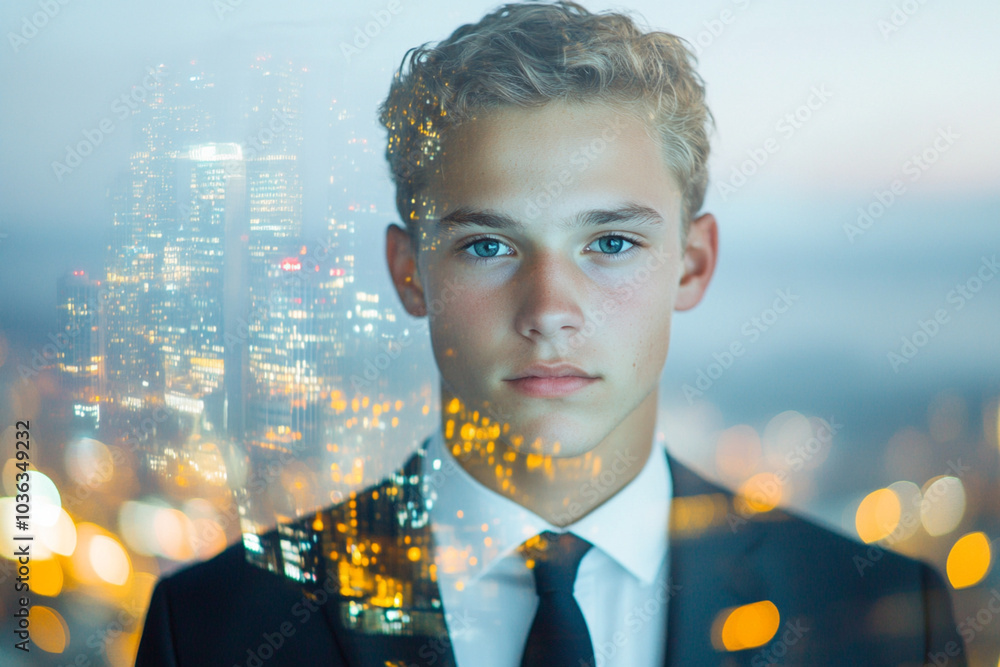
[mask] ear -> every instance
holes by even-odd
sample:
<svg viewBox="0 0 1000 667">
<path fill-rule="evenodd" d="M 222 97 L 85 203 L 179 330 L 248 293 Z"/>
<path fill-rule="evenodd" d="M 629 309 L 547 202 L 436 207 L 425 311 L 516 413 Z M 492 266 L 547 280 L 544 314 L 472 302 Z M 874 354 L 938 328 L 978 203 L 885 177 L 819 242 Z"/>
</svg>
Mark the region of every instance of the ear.
<svg viewBox="0 0 1000 667">
<path fill-rule="evenodd" d="M 409 314 L 415 317 L 427 316 L 427 312 L 423 289 L 418 276 L 415 251 L 410 235 L 406 230 L 395 224 L 390 224 L 386 231 L 386 257 L 393 284 L 404 307 Z"/>
<path fill-rule="evenodd" d="M 717 259 L 718 247 L 718 232 L 716 218 L 710 213 L 706 213 L 691 221 L 685 244 L 683 258 L 684 272 L 681 277 L 674 308 L 677 312 L 687 310 L 696 306 L 701 300 L 713 275 Z"/>
</svg>

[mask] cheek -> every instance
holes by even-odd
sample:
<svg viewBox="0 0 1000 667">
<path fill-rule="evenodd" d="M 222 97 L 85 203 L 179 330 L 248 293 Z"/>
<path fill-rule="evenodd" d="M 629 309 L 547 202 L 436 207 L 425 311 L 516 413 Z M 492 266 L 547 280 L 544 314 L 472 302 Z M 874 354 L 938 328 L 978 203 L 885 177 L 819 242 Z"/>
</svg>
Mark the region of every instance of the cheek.
<svg viewBox="0 0 1000 667">
<path fill-rule="evenodd" d="M 623 352 L 629 350 L 638 369 L 664 360 L 669 342 L 671 318 L 675 294 L 669 283 L 653 277 L 644 282 L 635 281 L 632 286 L 621 288 L 611 295 L 605 303 L 616 303 L 616 310 L 602 309 L 608 312 L 609 336 L 607 341 Z"/>
<path fill-rule="evenodd" d="M 446 302 L 442 299 L 436 313 L 430 312 L 432 330 L 436 348 L 441 347 L 442 360 L 451 365 L 476 362 L 476 351 L 490 346 L 490 342 L 505 330 L 500 303 L 494 295 L 488 295 L 469 286 L 458 290 L 452 290 L 452 296 Z"/>
</svg>

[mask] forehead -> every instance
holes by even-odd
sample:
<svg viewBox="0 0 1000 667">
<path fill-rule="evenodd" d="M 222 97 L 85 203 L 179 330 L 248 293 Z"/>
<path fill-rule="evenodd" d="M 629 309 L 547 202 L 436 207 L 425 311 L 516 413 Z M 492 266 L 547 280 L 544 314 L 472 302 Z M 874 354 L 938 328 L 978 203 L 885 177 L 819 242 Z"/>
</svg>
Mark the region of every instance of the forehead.
<svg viewBox="0 0 1000 667">
<path fill-rule="evenodd" d="M 548 220 L 562 222 L 579 217 L 582 211 L 593 208 L 607 209 L 633 205 L 655 210 L 666 220 L 679 217 L 680 193 L 675 180 L 663 158 L 661 148 L 638 116 L 621 108 L 593 103 L 571 103 L 559 101 L 533 108 L 507 107 L 480 113 L 477 117 L 449 130 L 443 142 L 437 169 L 430 180 L 427 194 L 435 212 L 424 219 L 435 223 L 458 209 L 495 211 L 528 225 Z"/>
</svg>

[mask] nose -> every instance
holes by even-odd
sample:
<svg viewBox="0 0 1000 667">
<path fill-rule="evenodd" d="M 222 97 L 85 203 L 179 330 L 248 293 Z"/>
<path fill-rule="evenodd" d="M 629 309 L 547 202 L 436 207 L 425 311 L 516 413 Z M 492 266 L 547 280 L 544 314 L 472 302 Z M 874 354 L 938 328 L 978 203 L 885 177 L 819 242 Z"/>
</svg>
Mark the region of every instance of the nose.
<svg viewBox="0 0 1000 667">
<path fill-rule="evenodd" d="M 582 286 L 586 276 L 573 261 L 554 252 L 539 254 L 522 266 L 517 286 L 518 304 L 515 327 L 519 334 L 535 341 L 567 339 L 582 329 L 585 319 L 581 304 Z"/>
</svg>

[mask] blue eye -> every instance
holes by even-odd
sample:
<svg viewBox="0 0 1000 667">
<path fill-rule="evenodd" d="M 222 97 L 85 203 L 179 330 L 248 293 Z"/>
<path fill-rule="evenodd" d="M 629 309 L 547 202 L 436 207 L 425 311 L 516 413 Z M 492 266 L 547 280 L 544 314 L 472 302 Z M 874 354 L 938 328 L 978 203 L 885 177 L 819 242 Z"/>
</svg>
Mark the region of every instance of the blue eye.
<svg viewBox="0 0 1000 667">
<path fill-rule="evenodd" d="M 460 253 L 476 262 L 488 261 L 494 258 L 512 255 L 513 252 L 509 245 L 493 237 L 480 237 L 469 240 L 458 249 Z M 616 259 L 628 257 L 639 247 L 645 247 L 641 241 L 621 234 L 608 234 L 597 239 L 599 250 L 598 254 Z M 507 252 L 502 252 L 500 248 L 507 248 Z M 629 247 L 622 247 L 627 243 Z M 470 248 L 473 252 L 468 252 Z"/>
<path fill-rule="evenodd" d="M 464 251 L 473 247 L 473 257 L 480 259 L 486 259 L 498 256 L 500 246 L 506 245 L 496 239 L 489 237 L 474 239 L 460 248 Z"/>
<path fill-rule="evenodd" d="M 602 252 L 606 254 L 620 254 L 622 251 L 622 243 L 629 243 L 630 247 L 636 245 L 634 242 L 625 237 L 617 235 L 608 235 L 598 239 L 599 246 Z M 629 248 L 625 248 L 626 252 Z"/>
</svg>

